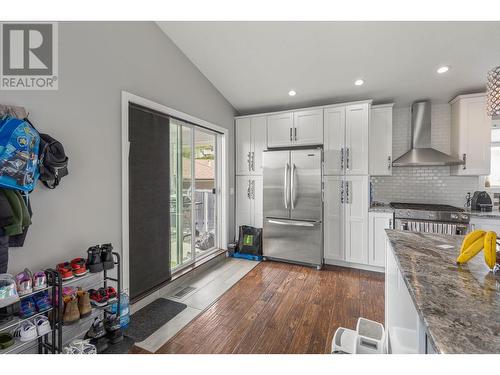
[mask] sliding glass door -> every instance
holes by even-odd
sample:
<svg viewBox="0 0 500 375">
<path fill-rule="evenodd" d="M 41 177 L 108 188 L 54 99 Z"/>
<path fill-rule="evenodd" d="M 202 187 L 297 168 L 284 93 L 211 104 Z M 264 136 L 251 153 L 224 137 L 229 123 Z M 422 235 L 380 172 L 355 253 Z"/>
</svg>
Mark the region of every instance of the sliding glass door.
<svg viewBox="0 0 500 375">
<path fill-rule="evenodd" d="M 217 173 L 216 169 L 217 141 L 217 134 L 175 119 L 170 119 L 170 233 L 172 254 L 170 267 L 174 270 L 178 270 L 211 253 L 217 248 Z"/>
</svg>

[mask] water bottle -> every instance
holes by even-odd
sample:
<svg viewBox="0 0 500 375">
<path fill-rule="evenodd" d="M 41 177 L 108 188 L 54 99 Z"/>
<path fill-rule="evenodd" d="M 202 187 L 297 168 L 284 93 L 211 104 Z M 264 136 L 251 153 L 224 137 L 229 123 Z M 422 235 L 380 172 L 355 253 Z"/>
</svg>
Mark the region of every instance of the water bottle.
<svg viewBox="0 0 500 375">
<path fill-rule="evenodd" d="M 128 327 L 130 321 L 129 304 L 129 297 L 128 295 L 125 291 L 121 293 L 120 298 L 120 325 L 122 329 L 124 329 Z"/>
</svg>

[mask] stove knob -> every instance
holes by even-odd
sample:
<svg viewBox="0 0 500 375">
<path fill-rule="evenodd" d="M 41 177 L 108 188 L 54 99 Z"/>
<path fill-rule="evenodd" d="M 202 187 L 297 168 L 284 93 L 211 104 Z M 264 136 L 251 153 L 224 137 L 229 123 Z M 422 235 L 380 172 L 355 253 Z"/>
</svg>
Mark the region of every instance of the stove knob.
<svg viewBox="0 0 500 375">
<path fill-rule="evenodd" d="M 461 214 L 461 217 L 459 217 L 463 220 L 469 220 L 469 215 L 465 214 Z"/>
<path fill-rule="evenodd" d="M 451 215 L 450 213 L 450 218 L 456 220 L 460 219 L 459 218 L 459 215 L 454 213 L 452 213 Z"/>
</svg>

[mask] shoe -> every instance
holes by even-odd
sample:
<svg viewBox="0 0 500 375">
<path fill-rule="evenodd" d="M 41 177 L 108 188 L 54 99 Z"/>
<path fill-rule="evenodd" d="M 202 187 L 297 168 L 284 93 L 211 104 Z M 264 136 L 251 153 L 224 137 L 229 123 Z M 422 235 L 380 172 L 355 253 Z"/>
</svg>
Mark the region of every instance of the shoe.
<svg viewBox="0 0 500 375">
<path fill-rule="evenodd" d="M 38 312 L 42 312 L 47 310 L 51 308 L 52 306 L 51 301 L 49 295 L 47 291 L 43 292 L 40 292 L 33 296 L 33 298 L 35 302 L 36 308 Z"/>
<path fill-rule="evenodd" d="M 36 327 L 38 336 L 43 336 L 51 332 L 52 330 L 48 317 L 44 315 L 39 315 L 41 316 L 37 316 L 34 320 L 34 323 Z"/>
<path fill-rule="evenodd" d="M 15 330 L 13 334 L 14 339 L 15 338 L 19 338 L 22 342 L 30 341 L 35 339 L 39 336 L 38 335 L 36 327 L 32 322 L 28 320 L 21 323 Z"/>
<path fill-rule="evenodd" d="M 90 295 L 91 304 L 95 306 L 102 307 L 107 305 L 108 303 L 108 294 L 105 288 L 99 288 L 98 290 L 92 289 L 88 291 Z"/>
<path fill-rule="evenodd" d="M 81 289 L 80 288 L 77 292 L 78 300 L 78 305 L 80 316 L 80 318 L 84 318 L 88 316 L 92 313 L 92 309 L 90 301 L 90 296 L 88 292 Z"/>
<path fill-rule="evenodd" d="M 100 317 L 96 317 L 90 328 L 87 332 L 85 336 L 85 339 L 96 339 L 104 337 L 106 334 L 106 332 L 103 321 Z"/>
<path fill-rule="evenodd" d="M 19 315 L 19 309 L 20 303 L 16 302 L 14 303 L 4 307 L 0 308 L 0 326 L 10 321 L 14 318 L 15 315 Z"/>
<path fill-rule="evenodd" d="M 112 251 L 113 253 L 113 247 L 111 243 L 107 244 L 105 244 L 101 245 L 100 250 L 101 248 L 101 259 L 103 266 L 104 270 L 109 270 L 114 268 L 114 261 Z"/>
<path fill-rule="evenodd" d="M 76 339 L 71 342 L 68 346 L 63 349 L 63 353 L 66 354 L 97 354 L 97 349 L 94 344 L 93 346 L 90 342 L 90 340 L 80 340 Z"/>
<path fill-rule="evenodd" d="M 77 298 L 74 296 L 66 296 L 65 299 L 63 319 L 63 324 L 66 325 L 70 325 L 75 323 L 79 321 L 80 317 Z"/>
<path fill-rule="evenodd" d="M 117 294 L 116 290 L 112 287 L 105 288 L 108 299 L 107 302 L 110 303 L 117 301 Z"/>
<path fill-rule="evenodd" d="M 76 258 L 71 261 L 71 266 L 74 276 L 79 277 L 86 275 L 88 273 L 88 269 L 86 267 L 86 261 L 82 258 Z"/>
<path fill-rule="evenodd" d="M 36 291 L 47 288 L 47 278 L 45 272 L 41 271 L 37 271 L 33 276 L 33 290 Z"/>
<path fill-rule="evenodd" d="M 16 283 L 12 275 L 6 274 L 0 274 L 0 309 L 2 309 L 18 302 L 19 302 L 19 295 L 18 295 Z"/>
<path fill-rule="evenodd" d="M 104 325 L 107 333 L 106 336 L 111 344 L 115 344 L 120 342 L 123 341 L 123 334 L 121 329 L 120 322 L 119 318 L 115 315 L 108 315 L 104 321 Z"/>
<path fill-rule="evenodd" d="M 66 262 L 62 263 L 61 263 L 56 266 L 56 271 L 60 274 L 62 281 L 65 281 L 70 280 L 74 278 L 74 276 L 70 263 Z"/>
<path fill-rule="evenodd" d="M 36 306 L 35 302 L 32 297 L 28 297 L 28 298 L 23 299 L 20 304 L 20 308 L 19 315 L 21 319 L 25 319 L 30 317 L 34 315 L 36 312 Z"/>
<path fill-rule="evenodd" d="M 102 271 L 103 269 L 103 265 L 101 259 L 101 251 L 100 247 L 96 245 L 91 247 L 87 250 L 87 267 L 91 273 L 97 273 Z"/>
<path fill-rule="evenodd" d="M 11 346 L 15 343 L 15 341 L 13 337 L 10 333 L 9 333 L 4 332 L 0 333 L 0 350 L 6 349 L 7 348 Z"/>
<path fill-rule="evenodd" d="M 16 275 L 16 283 L 17 289 L 19 296 L 21 296 L 29 294 L 33 292 L 32 279 L 32 275 L 30 271 L 26 268 L 25 269 L 25 270 L 21 272 Z"/>
</svg>

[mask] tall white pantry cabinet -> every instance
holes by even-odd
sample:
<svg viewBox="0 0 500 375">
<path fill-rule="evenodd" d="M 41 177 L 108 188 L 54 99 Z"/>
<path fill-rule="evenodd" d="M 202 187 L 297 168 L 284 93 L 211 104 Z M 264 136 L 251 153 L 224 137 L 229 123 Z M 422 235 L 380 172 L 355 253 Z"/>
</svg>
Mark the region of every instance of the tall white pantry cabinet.
<svg viewBox="0 0 500 375">
<path fill-rule="evenodd" d="M 262 153 L 267 147 L 267 120 L 266 116 L 256 116 L 235 119 L 235 155 L 236 181 L 235 196 L 236 202 L 235 229 L 237 234 L 239 226 L 246 225 L 262 228 L 263 222 L 263 184 Z"/>
</svg>

